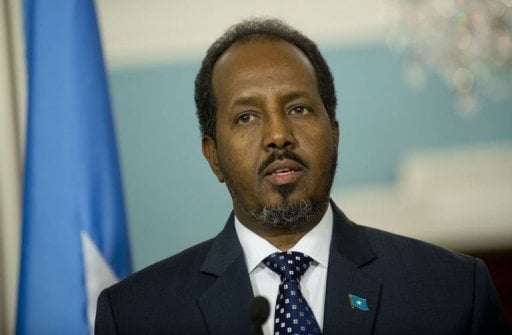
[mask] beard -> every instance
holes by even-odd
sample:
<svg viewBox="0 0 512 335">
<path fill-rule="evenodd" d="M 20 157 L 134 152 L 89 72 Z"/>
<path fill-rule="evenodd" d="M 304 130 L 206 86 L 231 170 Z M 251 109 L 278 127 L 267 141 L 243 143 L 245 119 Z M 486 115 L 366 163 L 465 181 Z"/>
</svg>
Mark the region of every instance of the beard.
<svg viewBox="0 0 512 335">
<path fill-rule="evenodd" d="M 271 228 L 275 230 L 290 231 L 308 224 L 312 218 L 323 215 L 328 205 L 330 192 L 333 182 L 337 165 L 337 150 L 333 150 L 330 160 L 329 165 L 326 170 L 325 178 L 321 182 L 325 190 L 324 196 L 320 198 L 313 198 L 291 201 L 288 196 L 293 192 L 295 185 L 282 185 L 276 186 L 276 191 L 281 195 L 282 201 L 278 204 L 263 204 L 257 207 L 249 208 L 245 206 L 245 210 L 250 216 L 263 225 Z M 228 187 L 233 197 L 237 198 L 237 194 L 232 187 Z M 227 179 L 226 183 L 231 186 L 231 180 Z"/>
<path fill-rule="evenodd" d="M 321 204 L 308 200 L 293 202 L 285 201 L 283 203 L 276 206 L 270 206 L 264 205 L 263 207 L 256 209 L 252 209 L 249 213 L 251 216 L 261 223 L 277 230 L 292 230 L 303 223 L 307 222 L 322 208 Z"/>
</svg>

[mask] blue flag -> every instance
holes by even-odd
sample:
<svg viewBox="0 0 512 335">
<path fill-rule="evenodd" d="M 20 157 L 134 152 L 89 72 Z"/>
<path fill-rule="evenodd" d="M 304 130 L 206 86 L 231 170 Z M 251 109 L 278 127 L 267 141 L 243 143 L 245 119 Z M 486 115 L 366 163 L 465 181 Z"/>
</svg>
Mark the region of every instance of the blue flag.
<svg viewBox="0 0 512 335">
<path fill-rule="evenodd" d="M 348 294 L 350 304 L 352 309 L 356 308 L 363 311 L 369 311 L 369 308 L 368 308 L 366 299 L 352 294 Z"/>
<path fill-rule="evenodd" d="M 106 78 L 94 5 L 91 0 L 56 0 L 50 1 L 24 0 L 24 9 L 28 75 L 28 105 L 21 262 L 17 323 L 17 334 L 91 334 L 97 296 L 102 288 L 129 274 L 131 268 L 120 173 Z"/>
</svg>

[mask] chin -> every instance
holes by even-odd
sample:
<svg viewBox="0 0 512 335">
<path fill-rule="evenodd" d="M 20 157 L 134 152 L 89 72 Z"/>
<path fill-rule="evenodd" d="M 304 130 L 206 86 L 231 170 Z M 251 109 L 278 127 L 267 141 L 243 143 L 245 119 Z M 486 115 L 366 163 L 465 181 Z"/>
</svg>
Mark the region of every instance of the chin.
<svg viewBox="0 0 512 335">
<path fill-rule="evenodd" d="M 252 217 L 261 223 L 274 229 L 283 230 L 292 230 L 309 222 L 316 212 L 317 209 L 310 200 L 286 200 L 284 199 L 279 202 L 271 204 L 266 204 L 258 208 L 251 209 L 249 212 Z"/>
</svg>

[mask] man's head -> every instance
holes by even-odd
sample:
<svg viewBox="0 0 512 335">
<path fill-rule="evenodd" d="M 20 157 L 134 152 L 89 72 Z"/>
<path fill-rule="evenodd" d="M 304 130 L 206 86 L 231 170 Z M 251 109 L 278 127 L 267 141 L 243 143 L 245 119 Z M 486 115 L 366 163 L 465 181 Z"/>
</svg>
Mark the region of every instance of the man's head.
<svg viewBox="0 0 512 335">
<path fill-rule="evenodd" d="M 318 85 L 318 90 L 328 114 L 332 122 L 336 122 L 336 107 L 337 101 L 333 78 L 328 66 L 315 43 L 303 34 L 277 19 L 254 19 L 244 21 L 231 27 L 209 47 L 195 81 L 195 100 L 201 133 L 215 140 L 216 136 L 215 130 L 217 106 L 212 86 L 212 74 L 214 65 L 222 54 L 234 43 L 258 36 L 263 36 L 269 39 L 284 40 L 294 45 L 304 53 L 311 63 L 314 69 Z"/>
<path fill-rule="evenodd" d="M 338 140 L 338 125 L 335 118 L 335 99 L 332 77 L 326 64 L 313 42 L 278 21 L 247 21 L 232 28 L 211 47 L 196 80 L 196 99 L 203 135 L 202 150 L 219 181 L 225 181 L 232 197 L 235 214 L 245 224 L 255 229 L 263 226 L 281 230 L 316 224 L 327 206 L 336 164 Z M 203 104 L 208 99 L 211 105 L 202 109 Z M 206 112 L 213 120 L 203 117 Z M 327 83 L 319 81 L 320 75 Z M 299 41 L 300 47 L 293 41 Z"/>
</svg>

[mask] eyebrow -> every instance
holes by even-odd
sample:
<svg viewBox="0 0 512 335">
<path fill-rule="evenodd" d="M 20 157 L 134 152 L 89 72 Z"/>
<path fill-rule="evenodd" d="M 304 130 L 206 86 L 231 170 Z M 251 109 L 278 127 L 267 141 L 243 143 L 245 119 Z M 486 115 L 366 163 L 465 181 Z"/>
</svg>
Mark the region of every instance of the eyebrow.
<svg viewBox="0 0 512 335">
<path fill-rule="evenodd" d="M 252 96 L 243 96 L 238 98 L 233 102 L 233 106 L 239 106 L 256 105 L 260 103 L 261 99 L 256 95 Z M 308 98 L 309 94 L 305 91 L 299 90 L 295 91 L 292 91 L 287 93 L 283 95 L 279 98 L 280 102 L 287 102 L 300 98 Z"/>
<path fill-rule="evenodd" d="M 288 102 L 296 99 L 303 98 L 309 98 L 310 96 L 306 91 L 296 90 L 298 91 L 293 91 L 286 94 L 282 96 L 280 100 L 283 102 Z"/>
<path fill-rule="evenodd" d="M 239 106 L 256 105 L 260 99 L 259 100 L 257 96 L 243 96 L 238 98 L 233 102 L 233 106 Z"/>
</svg>

